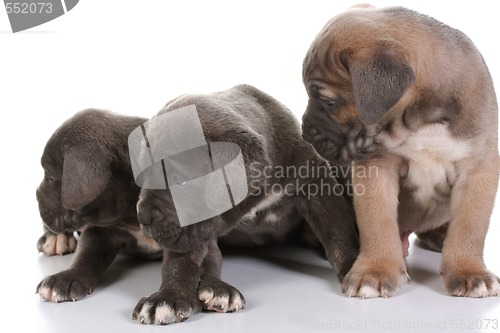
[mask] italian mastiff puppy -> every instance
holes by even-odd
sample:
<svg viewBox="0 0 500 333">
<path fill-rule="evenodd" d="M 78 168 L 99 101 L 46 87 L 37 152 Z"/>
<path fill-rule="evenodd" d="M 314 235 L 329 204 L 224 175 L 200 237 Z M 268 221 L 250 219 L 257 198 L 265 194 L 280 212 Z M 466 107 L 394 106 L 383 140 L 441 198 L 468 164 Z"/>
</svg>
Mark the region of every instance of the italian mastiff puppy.
<svg viewBox="0 0 500 333">
<path fill-rule="evenodd" d="M 181 226 L 177 208 L 172 193 L 186 184 L 186 180 L 194 179 L 197 166 L 187 163 L 175 169 L 175 177 L 165 171 L 169 182 L 174 178 L 174 186 L 167 189 L 142 189 L 137 203 L 138 217 L 143 233 L 152 238 L 164 248 L 161 285 L 159 291 L 140 300 L 133 312 L 133 318 L 145 324 L 168 324 L 183 321 L 202 309 L 220 312 L 231 312 L 245 308 L 245 299 L 237 289 L 221 280 L 222 259 L 218 242 L 236 246 L 256 246 L 288 240 L 296 230 L 306 221 L 323 246 L 327 257 L 340 279 L 347 273 L 358 254 L 358 239 L 352 208 L 340 190 L 335 193 L 331 189 L 341 186 L 329 170 L 334 170 L 302 137 L 300 127 L 291 112 L 276 100 L 252 86 L 240 85 L 224 91 L 206 95 L 184 95 L 170 102 L 159 112 L 158 117 L 183 108 L 195 105 L 205 139 L 210 146 L 217 142 L 234 143 L 241 149 L 248 186 L 248 194 L 245 199 L 225 212 L 197 223 Z M 192 206 L 191 211 L 220 195 L 217 191 L 201 192 L 201 199 L 190 202 L 189 198 L 183 204 Z M 149 126 L 145 131 L 150 145 L 161 140 L 166 129 L 159 127 L 153 129 Z M 324 188 L 322 193 L 310 193 L 312 188 L 316 189 L 321 184 Z M 162 163 L 175 163 L 166 158 Z M 235 180 L 227 170 L 227 178 Z M 307 172 L 297 173 L 299 169 Z"/>
<path fill-rule="evenodd" d="M 364 193 L 353 198 L 360 235 L 360 255 L 343 281 L 343 291 L 349 295 L 365 298 L 388 297 L 409 280 L 404 261 L 408 247 L 408 235 L 413 232 L 431 249 L 443 252 L 440 272 L 447 290 L 451 295 L 470 297 L 498 296 L 500 292 L 499 279 L 484 266 L 483 247 L 498 185 L 499 171 L 498 134 L 498 108 L 491 77 L 481 55 L 469 38 L 461 32 L 425 15 L 400 7 L 379 9 L 367 7 L 354 8 L 331 19 L 312 43 L 303 63 L 303 80 L 309 96 L 309 103 L 303 118 L 304 137 L 326 159 L 342 164 L 353 164 L 353 185 L 363 187 Z M 377 172 L 359 172 L 374 166 Z"/>
<path fill-rule="evenodd" d="M 78 113 L 61 125 L 47 142 L 41 161 L 45 174 L 36 194 L 45 232 L 38 242 L 38 250 L 48 255 L 65 254 L 77 250 L 69 268 L 56 274 L 44 278 L 37 287 L 37 292 L 42 299 L 53 302 L 76 301 L 92 293 L 102 273 L 112 262 L 119 250 L 129 254 L 150 257 L 160 257 L 162 252 L 155 242 L 143 236 L 137 219 L 135 207 L 140 189 L 135 184 L 130 163 L 127 141 L 129 133 L 147 119 L 117 115 L 106 111 L 89 109 Z M 83 230 L 78 243 L 72 233 L 78 230 Z"/>
</svg>

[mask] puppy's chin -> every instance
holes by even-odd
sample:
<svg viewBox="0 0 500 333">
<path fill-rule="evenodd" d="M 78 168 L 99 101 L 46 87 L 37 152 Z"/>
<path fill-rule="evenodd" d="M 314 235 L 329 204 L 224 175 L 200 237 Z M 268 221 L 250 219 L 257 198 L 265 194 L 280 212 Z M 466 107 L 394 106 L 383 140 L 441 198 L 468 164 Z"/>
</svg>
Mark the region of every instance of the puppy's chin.
<svg viewBox="0 0 500 333">
<path fill-rule="evenodd" d="M 375 141 L 373 136 L 366 136 L 361 132 L 354 136 L 341 135 L 330 138 L 328 133 L 321 133 L 317 130 L 305 130 L 303 136 L 306 141 L 310 142 L 318 153 L 324 158 L 336 164 L 343 166 L 350 165 L 353 161 L 367 159 L 381 149 Z M 306 133 L 316 133 L 314 136 Z"/>
<path fill-rule="evenodd" d="M 71 233 L 79 230 L 85 225 L 85 221 L 82 220 L 82 216 L 76 212 L 71 210 L 64 210 L 59 213 L 45 213 L 41 214 L 44 225 L 52 232 L 56 234 L 61 233 Z"/>
<path fill-rule="evenodd" d="M 336 159 L 329 160 L 340 165 L 344 166 L 352 164 L 352 162 L 357 161 L 364 160 L 369 158 L 375 154 L 378 150 L 376 144 L 370 145 L 370 149 L 358 148 L 356 143 L 351 141 L 346 145 L 342 146 L 339 150 Z M 368 140 L 373 141 L 373 137 Z"/>
<path fill-rule="evenodd" d="M 310 142 L 314 148 L 319 154 L 321 156 L 329 161 L 342 166 L 350 164 L 352 160 L 348 158 L 347 159 L 345 154 L 342 154 L 342 147 L 336 144 L 332 141 L 327 139 L 321 140 L 314 140 L 310 141 L 306 139 L 306 141 Z"/>
<path fill-rule="evenodd" d="M 181 227 L 174 225 L 166 225 L 170 223 L 165 220 L 155 220 L 149 225 L 141 225 L 141 230 L 144 235 L 152 239 L 161 246 L 166 249 L 176 252 L 186 252 L 190 249 L 187 237 L 183 233 Z"/>
<path fill-rule="evenodd" d="M 141 228 L 143 234 L 152 239 L 162 247 L 172 252 L 183 253 L 190 252 L 206 242 L 206 239 L 200 239 L 195 235 L 198 233 L 188 229 L 194 227 L 192 226 L 182 227 L 174 225 L 167 226 L 166 222 L 163 221 L 164 226 L 157 228 L 150 226 L 146 226 L 142 225 Z"/>
</svg>

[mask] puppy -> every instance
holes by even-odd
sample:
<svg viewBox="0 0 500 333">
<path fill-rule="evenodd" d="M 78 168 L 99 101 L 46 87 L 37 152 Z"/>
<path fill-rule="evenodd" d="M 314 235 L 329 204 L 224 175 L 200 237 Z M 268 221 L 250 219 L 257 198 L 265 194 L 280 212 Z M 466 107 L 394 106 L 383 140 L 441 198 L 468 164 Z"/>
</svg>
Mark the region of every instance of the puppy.
<svg viewBox="0 0 500 333">
<path fill-rule="evenodd" d="M 139 190 L 134 181 L 129 158 L 127 140 L 130 132 L 146 119 L 122 116 L 104 111 L 88 109 L 78 113 L 59 127 L 49 140 L 45 148 L 41 161 L 45 174 L 36 194 L 45 232 L 38 242 L 38 250 L 48 255 L 63 254 L 77 250 L 69 269 L 43 279 L 37 287 L 37 292 L 42 299 L 55 302 L 79 300 L 92 292 L 104 270 L 108 267 L 120 249 L 129 254 L 137 254 L 150 257 L 160 257 L 162 252 L 154 241 L 149 240 L 140 233 L 140 227 L 137 221 L 135 206 L 138 198 Z M 75 231 L 83 229 L 78 244 L 73 235 Z"/>
<path fill-rule="evenodd" d="M 358 254 L 358 242 L 353 210 L 340 191 L 327 193 L 327 189 L 341 186 L 330 173 L 330 165 L 316 153 L 311 145 L 302 139 L 299 125 L 289 110 L 271 97 L 251 86 L 241 85 L 228 90 L 208 95 L 190 95 L 182 96 L 169 103 L 159 112 L 159 116 L 195 104 L 205 139 L 212 148 L 214 142 L 234 143 L 241 149 L 248 185 L 248 194 L 244 200 L 225 212 L 197 223 L 181 227 L 179 210 L 174 204 L 173 189 L 141 189 L 137 206 L 139 222 L 145 235 L 152 238 L 164 248 L 162 283 L 159 291 L 140 300 L 133 313 L 133 318 L 147 324 L 168 324 L 185 320 L 201 308 L 221 312 L 237 311 L 245 307 L 244 297 L 237 289 L 221 280 L 222 257 L 218 245 L 218 241 L 237 246 L 255 246 L 288 240 L 305 219 L 325 249 L 326 255 L 341 280 L 348 271 Z M 177 166 L 177 190 L 186 184 L 186 179 L 195 179 L 192 165 L 185 163 L 183 167 Z M 222 194 L 214 191 L 202 193 L 202 199 L 184 202 L 193 206 L 192 211 Z M 145 131 L 149 145 L 162 139 L 165 130 L 148 126 Z M 307 190 L 322 186 L 325 193 L 311 193 Z M 162 162 L 164 166 L 173 162 L 167 158 Z M 296 174 L 298 168 L 309 173 Z M 228 172 L 227 177 L 234 182 L 235 178 Z"/>
<path fill-rule="evenodd" d="M 393 296 L 397 288 L 408 281 L 404 259 L 408 245 L 407 236 L 414 231 L 433 250 L 442 250 L 441 275 L 450 295 L 472 297 L 497 296 L 500 292 L 499 278 L 486 269 L 483 259 L 483 246 L 497 190 L 499 174 L 498 133 L 498 110 L 491 77 L 482 57 L 471 41 L 462 33 L 432 18 L 401 7 L 384 8 L 355 8 L 337 16 L 327 23 L 310 47 L 303 64 L 303 78 L 309 97 L 309 103 L 303 118 L 304 139 L 312 143 L 321 156 L 344 165 L 353 162 L 353 185 L 364 188 L 364 193 L 359 195 L 354 192 L 354 202 L 361 243 L 360 255 L 343 282 L 343 289 L 348 295 L 365 298 Z M 377 172 L 361 172 L 374 166 Z"/>
</svg>

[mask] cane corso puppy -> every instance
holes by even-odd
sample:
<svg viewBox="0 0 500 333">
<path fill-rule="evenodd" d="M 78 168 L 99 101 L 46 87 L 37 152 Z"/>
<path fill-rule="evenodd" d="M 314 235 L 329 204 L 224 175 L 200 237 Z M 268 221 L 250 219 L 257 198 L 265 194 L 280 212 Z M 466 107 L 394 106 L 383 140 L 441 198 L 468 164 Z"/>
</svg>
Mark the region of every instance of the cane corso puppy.
<svg viewBox="0 0 500 333">
<path fill-rule="evenodd" d="M 38 242 L 39 251 L 49 255 L 70 253 L 77 249 L 69 269 L 43 279 L 36 289 L 42 299 L 55 302 L 79 300 L 92 292 L 104 270 L 109 266 L 119 251 L 151 257 L 160 257 L 162 252 L 157 244 L 143 235 L 140 230 L 135 208 L 140 190 L 135 183 L 131 168 L 127 143 L 129 133 L 147 119 L 123 116 L 104 111 L 88 109 L 78 113 L 59 127 L 47 143 L 41 160 L 45 173 L 44 178 L 36 192 L 45 232 Z M 78 230 L 82 230 L 78 244 L 72 233 Z"/>
<path fill-rule="evenodd" d="M 365 298 L 393 296 L 397 288 L 408 281 L 404 258 L 408 248 L 407 236 L 414 231 L 431 249 L 442 251 L 441 273 L 446 289 L 451 295 L 470 297 L 498 296 L 500 292 L 499 279 L 484 266 L 483 247 L 498 185 L 499 171 L 498 132 L 498 108 L 491 77 L 481 55 L 469 38 L 461 32 L 425 15 L 400 7 L 379 9 L 364 6 L 349 10 L 331 19 L 312 43 L 303 63 L 303 80 L 309 96 L 309 104 L 303 118 L 304 137 L 326 159 L 343 164 L 353 163 L 353 185 L 364 187 L 364 193 L 358 195 L 354 191 L 354 204 L 360 235 L 360 255 L 343 281 L 343 289 L 348 295 Z M 378 172 L 358 172 L 370 167 L 376 167 Z"/>
<path fill-rule="evenodd" d="M 171 180 L 172 169 L 164 169 L 168 182 L 175 184 L 167 189 L 141 189 L 137 206 L 139 222 L 145 235 L 152 238 L 164 248 L 162 283 L 158 292 L 139 300 L 132 317 L 146 324 L 167 324 L 183 321 L 202 308 L 220 312 L 230 312 L 245 308 L 245 300 L 238 290 L 221 280 L 222 257 L 218 245 L 218 241 L 235 246 L 247 246 L 262 245 L 287 240 L 305 220 L 323 246 L 327 257 L 340 279 L 347 273 L 358 254 L 358 242 L 353 210 L 341 191 L 334 191 L 342 187 L 328 170 L 333 170 L 329 164 L 316 153 L 311 145 L 302 139 L 300 127 L 290 111 L 270 96 L 251 86 L 241 85 L 228 90 L 207 95 L 188 95 L 179 97 L 166 105 L 159 113 L 158 117 L 191 105 L 195 106 L 207 144 L 211 146 L 217 142 L 234 143 L 241 149 L 248 189 L 246 198 L 225 212 L 197 223 L 181 226 L 179 210 L 173 194 L 192 179 L 196 179 L 196 165 L 186 163 L 176 168 L 176 174 Z M 188 197 L 182 205 L 191 207 L 189 213 L 221 196 L 220 192 L 207 190 L 190 201 Z M 165 128 L 147 126 L 144 131 L 150 146 L 163 140 Z M 242 183 L 226 168 L 226 184 Z M 168 159 L 162 160 L 164 166 L 176 164 Z"/>
</svg>

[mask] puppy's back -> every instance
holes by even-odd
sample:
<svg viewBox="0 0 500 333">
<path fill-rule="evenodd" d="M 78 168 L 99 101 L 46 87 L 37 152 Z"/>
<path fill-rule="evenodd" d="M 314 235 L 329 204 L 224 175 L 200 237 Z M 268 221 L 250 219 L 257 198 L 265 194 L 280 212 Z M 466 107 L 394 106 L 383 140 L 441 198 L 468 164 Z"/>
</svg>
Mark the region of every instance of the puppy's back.
<svg viewBox="0 0 500 333">
<path fill-rule="evenodd" d="M 271 156 L 276 161 L 280 160 L 278 155 L 283 156 L 299 146 L 304 145 L 299 124 L 291 112 L 283 105 L 269 95 L 250 85 L 238 85 L 227 90 L 209 94 L 183 95 L 170 102 L 161 110 L 160 114 L 190 105 L 195 105 L 206 137 L 208 141 L 216 141 L 222 138 L 226 141 L 235 141 L 251 138 Z M 243 142 L 233 142 L 242 146 Z"/>
<path fill-rule="evenodd" d="M 43 156 L 50 155 L 62 155 L 62 147 L 90 143 L 104 152 L 114 155 L 119 158 L 128 163 L 128 156 L 125 156 L 129 149 L 124 149 L 127 145 L 128 136 L 132 130 L 146 121 L 148 119 L 121 115 L 110 111 L 97 109 L 86 109 L 77 113 L 62 124 L 51 136 L 46 145 Z"/>
</svg>

